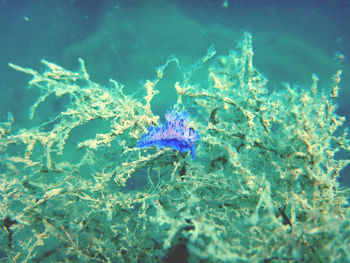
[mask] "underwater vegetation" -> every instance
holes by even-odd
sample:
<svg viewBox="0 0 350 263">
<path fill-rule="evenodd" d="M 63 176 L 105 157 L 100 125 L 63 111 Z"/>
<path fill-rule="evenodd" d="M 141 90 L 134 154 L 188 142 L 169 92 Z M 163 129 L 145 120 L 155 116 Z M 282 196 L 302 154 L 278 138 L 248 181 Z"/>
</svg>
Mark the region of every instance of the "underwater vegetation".
<svg viewBox="0 0 350 263">
<path fill-rule="evenodd" d="M 312 262 L 350 262 L 350 215 L 348 203 L 349 189 L 341 189 L 336 178 L 349 161 L 338 158 L 336 154 L 350 152 L 348 132 L 342 126 L 345 119 L 335 113 L 341 70 L 335 72 L 330 89 L 321 89 L 318 85 L 318 77 L 313 74 L 311 87 L 299 87 L 286 84 L 278 90 L 269 89 L 267 80 L 253 65 L 252 35 L 245 33 L 235 50 L 226 55 L 217 55 L 213 47 L 191 67 L 185 69 L 175 57 L 156 70 L 156 79 L 144 82 L 144 97 L 124 94 L 122 85 L 113 79 L 109 88 L 91 81 L 82 59 L 78 71 L 71 71 L 43 59 L 44 73 L 9 63 L 15 70 L 31 75 L 28 88 L 40 90 L 40 94 L 30 110 L 30 119 L 41 114 L 40 105 L 55 97 L 62 104 L 52 117 L 43 121 L 40 125 L 28 128 L 17 127 L 13 116 L 9 113 L 7 121 L 0 124 L 0 218 L 2 223 L 0 257 L 3 262 L 170 262 L 176 259 L 185 262 Z M 183 77 L 174 85 L 178 95 L 177 106 L 167 113 L 165 126 L 152 111 L 151 101 L 158 92 L 157 85 L 169 63 L 175 63 Z M 206 71 L 209 79 L 199 86 L 192 77 L 197 70 Z M 176 109 L 195 109 L 190 122 L 188 112 Z M 190 152 L 192 159 L 182 152 Z"/>
</svg>

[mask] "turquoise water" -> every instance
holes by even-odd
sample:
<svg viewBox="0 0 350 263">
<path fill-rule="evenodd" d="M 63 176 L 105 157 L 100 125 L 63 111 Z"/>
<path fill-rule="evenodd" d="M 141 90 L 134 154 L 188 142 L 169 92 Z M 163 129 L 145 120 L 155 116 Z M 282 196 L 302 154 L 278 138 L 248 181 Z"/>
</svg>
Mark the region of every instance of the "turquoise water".
<svg viewBox="0 0 350 263">
<path fill-rule="evenodd" d="M 30 77 L 9 67 L 8 62 L 42 72 L 45 68 L 39 61 L 44 59 L 75 72 L 79 66 L 78 58 L 83 58 L 91 80 L 105 87 L 111 87 L 109 79 L 114 79 L 124 85 L 125 94 L 143 94 L 141 89 L 146 80 L 156 78 L 156 69 L 163 64 L 173 55 L 180 61 L 184 70 L 204 56 L 210 46 L 214 45 L 218 54 L 226 54 L 237 45 L 244 32 L 250 32 L 253 39 L 254 65 L 268 80 L 268 87 L 272 90 L 282 90 L 285 82 L 308 88 L 312 83 L 312 73 L 318 76 L 320 90 L 329 91 L 333 76 L 338 69 L 342 69 L 337 115 L 346 116 L 345 126 L 350 127 L 350 113 L 348 104 L 350 100 L 350 30 L 348 25 L 350 20 L 350 1 L 325 0 L 321 1 L 209 1 L 95 1 L 91 0 L 51 1 L 11 1 L 1 0 L 0 5 L 0 59 L 0 114 L 1 122 L 6 121 L 11 111 L 15 121 L 15 129 L 37 127 L 64 109 L 69 97 L 50 98 L 39 106 L 33 119 L 29 119 L 29 109 L 41 93 L 38 89 L 26 89 Z M 183 77 L 174 62 L 164 70 L 164 76 L 157 85 L 159 92 L 151 102 L 153 114 L 161 116 L 162 122 L 165 111 L 175 105 L 178 97 L 173 85 Z M 76 144 L 93 137 L 98 133 L 109 133 L 109 125 L 100 119 L 73 130 L 66 144 L 64 157 L 73 163 L 80 161 L 81 155 L 76 149 Z M 60 252 L 56 254 L 55 249 L 65 249 L 56 244 L 55 238 L 49 237 L 40 255 L 31 259 L 38 261 L 42 258 L 49 262 L 62 261 L 89 262 L 85 257 L 78 258 L 78 253 L 70 257 Z M 87 252 L 90 246 L 98 251 L 98 246 L 88 238 L 89 234 L 102 241 L 104 236 L 87 231 L 82 233 L 73 226 L 62 225 L 59 239 L 69 242 L 69 232 L 78 239 Z M 142 189 L 146 184 L 145 173 L 156 181 L 157 173 L 154 165 L 149 170 L 145 168 L 135 172 L 121 191 Z M 98 231 L 105 233 L 101 225 L 111 230 L 110 225 L 119 212 L 108 215 L 106 224 L 105 210 L 94 215 Z M 112 150 L 120 146 L 114 140 L 111 149 L 103 153 L 109 157 L 99 159 L 103 168 L 108 161 L 119 164 L 122 150 Z M 19 225 L 15 215 L 3 218 L 2 245 L 9 242 L 9 229 L 5 228 L 12 219 L 17 230 Z M 93 167 L 79 167 L 79 172 L 89 178 L 98 173 L 99 162 Z M 208 72 L 199 70 L 192 77 L 198 85 L 206 85 Z M 350 168 L 345 168 L 338 179 L 342 186 L 350 186 Z M 180 170 L 180 175 L 200 168 L 200 164 L 190 165 L 185 163 Z M 60 179 L 53 171 L 44 179 L 44 183 L 59 183 Z M 117 237 L 110 235 L 102 248 L 114 249 L 113 243 Z M 15 234 L 14 242 L 32 236 L 24 231 Z M 96 262 L 116 262 L 94 253 Z M 194 105 L 188 108 L 195 118 L 201 119 Z M 349 153 L 340 151 L 335 158 L 344 159 L 349 158 Z M 152 200 L 154 207 L 160 202 L 168 203 L 169 207 L 174 204 L 168 200 Z M 145 227 L 146 224 L 132 222 L 127 228 Z M 190 222 L 200 222 L 198 218 L 187 219 L 188 228 L 195 228 Z M 117 246 L 120 258 L 127 260 L 123 249 Z M 93 198 L 104 200 L 107 196 L 92 193 Z M 0 260 L 8 260 L 6 253 L 1 249 Z M 296 216 L 300 222 L 307 221 L 305 214 Z M 214 165 L 224 165 L 225 161 L 218 157 Z M 14 211 L 25 209 L 19 204 L 13 204 Z M 169 248 L 187 253 L 187 249 L 173 247 Z M 62 211 L 55 214 L 58 218 L 66 218 Z M 132 140 L 126 139 L 125 146 L 132 147 Z M 14 153 L 23 149 L 14 147 L 8 151 Z M 141 208 L 139 203 L 132 208 L 135 213 Z M 275 262 L 275 258 L 266 256 L 265 260 Z M 165 187 L 161 181 L 154 189 Z M 152 219 L 156 213 L 152 210 L 148 216 Z M 196 247 L 193 242 L 191 252 L 195 251 L 201 244 Z M 170 261 L 172 255 L 171 251 L 165 257 Z M 297 254 L 293 262 L 303 258 Z M 195 157 L 204 163 L 208 159 Z M 151 249 L 145 245 L 145 255 Z M 37 197 L 43 196 L 43 192 L 36 192 Z M 289 211 L 288 217 L 293 218 L 293 211 Z M 151 237 L 155 240 L 169 240 L 156 237 Z M 47 209 L 55 207 L 55 200 Z M 76 205 L 81 210 L 88 207 Z M 43 231 L 41 224 L 36 230 Z M 155 227 L 152 231 L 158 232 L 159 228 Z M 311 233 L 314 229 L 303 229 Z M 126 248 L 129 254 L 132 246 Z M 89 225 L 94 225 L 89 217 Z M 202 224 L 206 229 L 210 224 Z M 19 244 L 14 244 L 17 252 Z M 122 241 L 124 236 L 117 235 Z M 149 151 L 156 154 L 156 150 Z M 69 213 L 69 208 L 64 211 Z"/>
</svg>

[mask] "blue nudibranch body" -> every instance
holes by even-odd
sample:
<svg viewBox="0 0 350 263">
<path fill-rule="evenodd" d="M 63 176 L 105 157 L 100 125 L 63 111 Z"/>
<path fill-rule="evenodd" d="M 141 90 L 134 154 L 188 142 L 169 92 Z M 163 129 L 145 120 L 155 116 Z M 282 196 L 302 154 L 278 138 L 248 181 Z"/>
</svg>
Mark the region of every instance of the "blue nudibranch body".
<svg viewBox="0 0 350 263">
<path fill-rule="evenodd" d="M 166 120 L 166 124 L 165 126 L 161 123 L 155 127 L 154 126 L 148 127 L 148 132 L 142 135 L 141 139 L 138 141 L 137 146 L 139 148 L 143 148 L 147 147 L 156 146 L 159 148 L 170 147 L 178 151 L 182 152 L 186 152 L 191 151 L 192 160 L 195 155 L 195 144 L 200 138 L 199 133 L 189 126 L 189 115 L 186 110 L 181 113 L 177 112 L 176 106 L 172 111 L 168 111 L 165 116 Z"/>
</svg>

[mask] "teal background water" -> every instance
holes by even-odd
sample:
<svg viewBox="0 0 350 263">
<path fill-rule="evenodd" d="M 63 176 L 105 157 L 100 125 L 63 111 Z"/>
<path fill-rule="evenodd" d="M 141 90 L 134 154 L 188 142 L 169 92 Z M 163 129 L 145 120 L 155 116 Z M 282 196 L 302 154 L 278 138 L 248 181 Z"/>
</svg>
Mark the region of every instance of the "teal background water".
<svg viewBox="0 0 350 263">
<path fill-rule="evenodd" d="M 214 44 L 219 54 L 225 54 L 234 47 L 244 31 L 250 31 L 253 36 L 255 66 L 269 79 L 270 90 L 282 88 L 281 82 L 295 83 L 306 87 L 311 84 L 311 74 L 316 73 L 320 79 L 320 87 L 326 90 L 330 88 L 331 78 L 339 67 L 337 55 L 341 53 L 346 57 L 341 66 L 343 70 L 338 113 L 347 117 L 346 124 L 349 128 L 350 112 L 349 108 L 350 94 L 350 30 L 348 26 L 350 19 L 350 1 L 325 0 L 321 1 L 224 1 L 220 0 L 194 1 L 95 1 L 91 0 L 61 1 L 11 1 L 1 0 L 0 5 L 0 94 L 1 100 L 0 107 L 1 121 L 5 120 L 9 111 L 13 113 L 17 127 L 31 127 L 39 124 L 61 109 L 65 99 L 50 99 L 38 108 L 38 115 L 31 121 L 28 116 L 29 108 L 38 96 L 38 90 L 26 90 L 28 76 L 10 69 L 6 63 L 11 62 L 26 67 L 42 69 L 40 62 L 42 58 L 73 70 L 77 69 L 79 56 L 84 59 L 92 80 L 108 86 L 110 77 L 124 84 L 127 93 L 134 93 L 141 87 L 144 79 L 154 79 L 156 67 L 162 65 L 171 55 L 175 55 L 185 66 L 189 66 L 206 53 L 209 46 Z M 181 77 L 174 64 L 167 69 L 165 78 L 159 84 L 160 94 L 154 99 L 153 106 L 154 113 L 162 116 L 166 109 L 176 102 L 176 93 L 173 85 Z M 345 169 L 342 173 L 342 182 L 350 186 L 350 169 Z M 198 75 L 199 83 L 207 81 L 205 76 Z"/>
</svg>

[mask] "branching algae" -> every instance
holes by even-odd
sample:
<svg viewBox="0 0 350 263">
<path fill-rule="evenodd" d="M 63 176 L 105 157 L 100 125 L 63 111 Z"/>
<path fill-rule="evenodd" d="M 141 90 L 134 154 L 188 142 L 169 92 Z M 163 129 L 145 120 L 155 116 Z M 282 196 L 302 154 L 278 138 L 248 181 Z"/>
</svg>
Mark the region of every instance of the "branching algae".
<svg viewBox="0 0 350 263">
<path fill-rule="evenodd" d="M 14 69 L 33 76 L 28 87 L 40 89 L 40 96 L 30 110 L 30 117 L 40 115 L 40 104 L 52 96 L 61 101 L 61 110 L 37 127 L 17 129 L 10 113 L 8 120 L 0 125 L 1 172 L 0 177 L 1 261 L 14 262 L 159 262 L 180 260 L 184 262 L 322 262 L 350 262 L 350 213 L 347 207 L 348 189 L 340 189 L 336 178 L 349 161 L 334 157 L 337 152 L 348 152 L 350 148 L 347 131 L 340 129 L 345 119 L 334 112 L 341 70 L 335 74 L 332 87 L 325 91 L 319 90 L 316 75 L 312 76 L 312 87 L 303 89 L 288 85 L 276 91 L 268 90 L 266 78 L 253 66 L 253 54 L 250 34 L 246 33 L 236 49 L 227 56 L 216 56 L 213 48 L 191 68 L 185 70 L 174 57 L 157 70 L 156 79 L 145 83 L 145 96 L 141 98 L 124 94 L 122 85 L 112 80 L 109 89 L 91 81 L 81 59 L 79 71 L 73 72 L 43 60 L 46 70 L 42 73 L 31 69 L 9 64 Z M 158 92 L 156 87 L 168 63 L 176 63 L 184 78 L 175 85 L 178 96 L 177 109 L 197 108 L 189 126 L 187 112 L 170 111 L 165 125 L 159 124 L 159 117 L 152 113 L 150 102 Z M 207 68 L 209 80 L 201 86 L 193 82 L 192 73 Z M 196 156 L 193 160 L 181 152 L 190 152 L 193 157 L 196 144 Z M 158 146 L 154 150 L 147 146 Z"/>
</svg>

